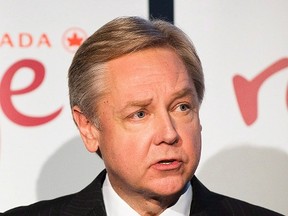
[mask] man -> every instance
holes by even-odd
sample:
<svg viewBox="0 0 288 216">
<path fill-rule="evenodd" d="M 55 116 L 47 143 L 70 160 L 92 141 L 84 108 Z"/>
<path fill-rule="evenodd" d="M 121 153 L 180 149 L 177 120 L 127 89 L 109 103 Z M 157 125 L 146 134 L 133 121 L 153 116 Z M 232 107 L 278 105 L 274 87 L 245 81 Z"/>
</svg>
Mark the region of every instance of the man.
<svg viewBox="0 0 288 216">
<path fill-rule="evenodd" d="M 163 21 L 149 21 L 136 17 L 122 17 L 109 22 L 92 35 L 78 50 L 69 69 L 69 85 L 71 106 L 73 117 L 87 150 L 91 152 L 97 152 L 104 162 L 106 169 L 85 189 L 75 194 L 48 201 L 44 201 L 25 207 L 21 207 L 8 211 L 3 215 L 71 215 L 79 216 L 84 215 L 107 215 L 111 216 L 120 215 L 160 215 L 164 216 L 191 215 L 280 215 L 271 211 L 231 198 L 211 192 L 202 185 L 194 175 L 199 162 L 201 149 L 201 126 L 199 118 L 199 109 L 204 95 L 204 81 L 201 63 L 192 44 L 184 33 L 173 25 Z"/>
</svg>

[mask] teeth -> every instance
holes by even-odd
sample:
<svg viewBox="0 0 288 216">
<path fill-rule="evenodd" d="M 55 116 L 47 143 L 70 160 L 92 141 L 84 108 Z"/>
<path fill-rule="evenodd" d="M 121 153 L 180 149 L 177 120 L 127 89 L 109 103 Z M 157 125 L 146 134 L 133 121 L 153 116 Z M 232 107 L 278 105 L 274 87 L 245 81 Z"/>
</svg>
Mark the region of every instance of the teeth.
<svg viewBox="0 0 288 216">
<path fill-rule="evenodd" d="M 171 161 L 162 161 L 159 163 L 164 164 L 171 164 L 173 162 Z"/>
</svg>

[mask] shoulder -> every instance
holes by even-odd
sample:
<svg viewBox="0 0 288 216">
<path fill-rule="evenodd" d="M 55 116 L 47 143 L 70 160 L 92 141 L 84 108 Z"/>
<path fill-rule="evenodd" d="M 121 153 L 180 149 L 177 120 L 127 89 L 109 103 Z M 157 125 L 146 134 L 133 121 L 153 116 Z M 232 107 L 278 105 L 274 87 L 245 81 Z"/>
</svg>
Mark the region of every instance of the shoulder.
<svg viewBox="0 0 288 216">
<path fill-rule="evenodd" d="M 268 216 L 280 216 L 281 214 L 275 212 L 265 208 L 255 205 L 249 203 L 244 201 L 233 198 L 215 193 L 211 192 L 214 200 L 217 200 L 217 206 L 213 206 L 213 208 L 219 208 L 219 211 L 225 210 L 225 212 L 230 213 L 226 215 L 241 215 L 245 216 L 249 215 L 253 216 L 255 215 Z"/>
<path fill-rule="evenodd" d="M 17 207 L 6 212 L 1 214 L 0 215 L 7 216 L 59 216 L 63 216 L 67 215 L 72 216 L 78 216 L 94 214 L 101 215 L 106 215 L 104 203 L 102 193 L 102 185 L 106 175 L 106 171 L 104 169 L 97 177 L 94 181 L 81 191 L 77 193 L 57 198 L 52 200 L 42 201 L 33 204 L 28 206 Z"/>
<path fill-rule="evenodd" d="M 41 201 L 28 206 L 23 206 L 12 209 L 2 214 L 4 216 L 19 216 L 17 215 L 26 216 L 32 216 L 37 215 L 46 216 L 51 215 L 56 216 L 61 214 L 63 208 L 64 210 L 68 203 L 69 204 L 74 195 L 69 195 L 61 197 L 51 200 Z"/>
<path fill-rule="evenodd" d="M 224 216 L 228 215 L 243 216 L 252 216 L 256 215 L 267 216 L 280 216 L 281 214 L 272 211 L 240 200 L 223 195 L 209 191 L 196 177 L 193 177 L 192 182 L 191 180 L 193 191 L 193 196 L 191 208 L 192 215 L 198 213 L 196 214 L 218 215 Z"/>
</svg>

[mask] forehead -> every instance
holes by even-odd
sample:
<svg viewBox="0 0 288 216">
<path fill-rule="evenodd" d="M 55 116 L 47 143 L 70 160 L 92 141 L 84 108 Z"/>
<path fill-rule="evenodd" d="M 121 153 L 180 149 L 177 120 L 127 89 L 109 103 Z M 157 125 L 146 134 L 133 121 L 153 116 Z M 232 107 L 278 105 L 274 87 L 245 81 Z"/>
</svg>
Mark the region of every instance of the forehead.
<svg viewBox="0 0 288 216">
<path fill-rule="evenodd" d="M 120 104 L 128 100 L 149 99 L 155 99 L 161 97 L 169 97 L 177 92 L 190 88 L 192 93 L 194 90 L 194 86 L 192 81 L 189 76 L 185 66 L 181 59 L 172 49 L 166 48 L 153 48 L 122 56 L 107 63 L 107 77 L 106 75 L 107 86 L 109 90 L 108 94 L 112 100 Z"/>
<path fill-rule="evenodd" d="M 186 79 L 188 77 L 188 73 L 185 66 L 183 62 L 179 57 L 172 49 L 168 48 L 151 48 L 153 49 L 148 49 L 134 53 L 122 56 L 116 59 L 109 61 L 107 65 L 108 72 L 107 77 L 111 84 L 116 84 L 125 80 L 127 85 L 130 80 L 132 85 L 134 83 L 132 82 L 145 84 L 146 81 L 150 82 L 154 80 L 155 82 L 159 82 L 159 80 L 172 79 L 175 83 L 181 76 Z"/>
</svg>

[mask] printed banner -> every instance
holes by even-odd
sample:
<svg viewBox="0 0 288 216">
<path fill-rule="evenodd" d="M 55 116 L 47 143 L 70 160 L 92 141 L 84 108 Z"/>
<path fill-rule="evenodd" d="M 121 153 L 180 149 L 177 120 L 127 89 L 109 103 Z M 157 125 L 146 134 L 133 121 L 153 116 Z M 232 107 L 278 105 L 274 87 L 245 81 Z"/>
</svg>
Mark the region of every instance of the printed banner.
<svg viewBox="0 0 288 216">
<path fill-rule="evenodd" d="M 202 136 L 203 144 L 201 161 L 196 175 L 212 190 L 269 208 L 288 215 L 287 199 L 288 195 L 288 132 L 288 27 L 288 1 L 271 2 L 267 1 L 256 2 L 230 1 L 194 1 L 176 0 L 174 4 L 174 24 L 184 30 L 192 40 L 201 58 L 205 74 L 206 90 L 205 96 L 201 109 Z M 137 15 L 145 18 L 149 17 L 148 0 L 100 1 L 24 1 L 14 1 L 1 1 L 0 26 L 0 212 L 21 205 L 27 205 L 39 200 L 48 199 L 79 191 L 88 184 L 104 167 L 100 158 L 85 149 L 72 118 L 68 99 L 67 72 L 74 53 L 84 40 L 105 23 L 119 16 Z"/>
</svg>

